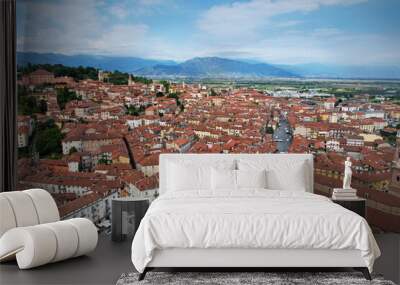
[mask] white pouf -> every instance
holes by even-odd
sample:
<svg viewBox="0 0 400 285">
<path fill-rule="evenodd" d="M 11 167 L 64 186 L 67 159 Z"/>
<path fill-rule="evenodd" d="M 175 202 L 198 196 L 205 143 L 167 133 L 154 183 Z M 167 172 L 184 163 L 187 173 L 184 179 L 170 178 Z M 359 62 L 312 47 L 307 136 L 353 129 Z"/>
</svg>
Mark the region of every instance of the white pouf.
<svg viewBox="0 0 400 285">
<path fill-rule="evenodd" d="M 96 248 L 98 240 L 97 228 L 89 219 L 81 218 L 77 218 L 61 221 L 59 221 L 59 213 L 56 205 L 52 197 L 47 191 L 40 189 L 32 189 L 23 191 L 7 192 L 0 193 L 0 262 L 16 258 L 18 265 L 20 269 L 26 269 L 83 255 L 92 251 Z"/>
<path fill-rule="evenodd" d="M 82 218 L 73 219 L 46 224 L 24 227 L 14 228 L 6 232 L 0 239 L 0 257 L 8 259 L 15 254 L 17 262 L 20 269 L 26 269 L 36 267 L 45 264 L 83 255 L 94 250 L 98 240 L 97 229 L 90 220 Z"/>
</svg>

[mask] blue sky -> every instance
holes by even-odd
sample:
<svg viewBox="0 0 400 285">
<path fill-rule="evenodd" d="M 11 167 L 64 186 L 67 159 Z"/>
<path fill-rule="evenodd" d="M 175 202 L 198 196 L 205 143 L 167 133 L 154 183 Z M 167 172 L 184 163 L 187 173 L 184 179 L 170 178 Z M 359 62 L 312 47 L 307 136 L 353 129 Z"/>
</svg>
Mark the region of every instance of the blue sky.
<svg viewBox="0 0 400 285">
<path fill-rule="evenodd" d="M 182 61 L 193 57 L 216 56 L 239 59 L 250 59 L 265 62 L 287 64 L 312 63 L 365 65 L 400 65 L 400 0 L 291 0 L 195 1 L 173 0 L 17 0 L 18 51 L 52 52 L 70 54 L 92 54 L 122 56 L 131 56 Z"/>
</svg>

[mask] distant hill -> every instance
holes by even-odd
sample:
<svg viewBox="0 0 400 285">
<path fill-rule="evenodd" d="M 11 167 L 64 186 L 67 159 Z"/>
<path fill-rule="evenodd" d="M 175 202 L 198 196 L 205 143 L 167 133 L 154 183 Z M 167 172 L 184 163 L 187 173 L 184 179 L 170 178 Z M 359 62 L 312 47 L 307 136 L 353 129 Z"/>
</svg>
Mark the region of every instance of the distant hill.
<svg viewBox="0 0 400 285">
<path fill-rule="evenodd" d="M 198 77 L 253 78 L 284 77 L 292 78 L 295 77 L 314 78 L 373 79 L 400 79 L 400 66 L 363 66 L 323 64 L 315 63 L 291 65 L 275 65 L 247 60 L 237 60 L 215 57 L 208 57 L 194 58 L 181 63 L 170 60 L 158 60 L 133 57 L 104 56 L 92 55 L 67 55 L 52 53 L 17 52 L 17 61 L 18 65 L 24 65 L 28 63 L 37 64 L 61 64 L 72 67 L 83 66 L 93 67 L 110 71 L 118 70 L 122 72 L 126 72 L 149 77 Z"/>
<path fill-rule="evenodd" d="M 322 64 L 314 63 L 309 64 L 289 65 L 277 65 L 281 68 L 297 74 L 303 77 L 312 78 L 332 78 L 375 79 L 400 79 L 400 66 L 365 66 L 343 65 Z"/>
<path fill-rule="evenodd" d="M 159 64 L 167 65 L 176 64 L 174 61 L 167 61 L 147 59 L 132 57 L 99 56 L 95 55 L 67 55 L 50 53 L 17 52 L 17 65 L 24 65 L 28 63 L 37 64 L 60 64 L 73 67 L 82 66 L 88 66 L 111 71 L 117 70 L 123 72 L 133 72 L 139 69 L 152 66 Z"/>
<path fill-rule="evenodd" d="M 297 77 L 295 74 L 269 64 L 261 63 L 254 64 L 241 61 L 215 57 L 204 57 L 200 58 L 194 58 L 176 65 L 157 65 L 140 69 L 136 71 L 139 74 L 145 76 L 157 76 L 161 77 L 166 76 L 199 77 L 225 77 L 229 78 L 250 77 Z"/>
</svg>

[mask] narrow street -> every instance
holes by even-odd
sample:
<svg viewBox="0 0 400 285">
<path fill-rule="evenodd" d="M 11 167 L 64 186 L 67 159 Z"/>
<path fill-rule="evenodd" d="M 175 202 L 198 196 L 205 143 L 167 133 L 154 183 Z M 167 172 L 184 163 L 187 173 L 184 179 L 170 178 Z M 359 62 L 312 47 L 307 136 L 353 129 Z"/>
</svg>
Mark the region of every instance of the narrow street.
<svg viewBox="0 0 400 285">
<path fill-rule="evenodd" d="M 282 115 L 279 122 L 279 126 L 275 131 L 273 135 L 273 139 L 277 144 L 277 146 L 278 152 L 283 153 L 288 152 L 288 150 L 292 142 L 292 130 L 290 125 L 286 118 L 285 119 Z"/>
<path fill-rule="evenodd" d="M 129 146 L 129 144 L 125 136 L 124 135 L 123 140 L 126 146 L 130 160 L 130 163 L 133 169 L 136 169 L 136 162 L 135 162 L 133 154 Z"/>
</svg>

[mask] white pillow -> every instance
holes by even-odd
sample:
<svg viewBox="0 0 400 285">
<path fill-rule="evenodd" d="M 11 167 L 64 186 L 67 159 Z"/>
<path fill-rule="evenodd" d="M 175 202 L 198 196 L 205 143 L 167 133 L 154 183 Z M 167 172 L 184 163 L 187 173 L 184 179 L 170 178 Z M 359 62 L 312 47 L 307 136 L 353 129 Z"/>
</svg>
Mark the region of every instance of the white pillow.
<svg viewBox="0 0 400 285">
<path fill-rule="evenodd" d="M 228 169 L 221 169 L 215 168 L 213 167 L 211 171 L 211 179 L 212 187 L 211 185 L 212 190 L 225 190 L 229 191 L 236 190 L 236 170 Z"/>
<path fill-rule="evenodd" d="M 166 167 L 167 176 L 166 183 L 166 191 L 174 191 L 197 190 L 207 190 L 211 191 L 211 167 L 219 169 L 236 169 L 236 161 L 234 160 L 221 159 L 215 160 L 200 160 L 198 161 L 189 159 L 179 160 L 173 161 L 169 161 Z"/>
<path fill-rule="evenodd" d="M 238 189 L 247 188 L 267 188 L 267 171 L 264 169 L 260 170 L 238 170 L 236 171 L 237 187 Z"/>
<path fill-rule="evenodd" d="M 306 184 L 307 186 L 306 180 L 307 178 L 305 174 L 303 163 L 298 163 L 293 165 L 292 165 L 291 169 L 286 171 L 281 169 L 271 169 L 267 171 L 267 183 L 269 189 L 282 190 L 297 191 L 301 191 L 306 192 Z"/>
<path fill-rule="evenodd" d="M 252 160 L 238 160 L 238 168 L 241 170 L 255 170 L 266 169 L 267 183 L 267 188 L 274 190 L 301 191 L 305 192 L 308 184 L 308 178 L 306 174 L 306 168 L 305 161 L 296 161 L 283 159 L 269 160 L 257 159 Z"/>
<path fill-rule="evenodd" d="M 190 190 L 209 189 L 211 188 L 210 167 L 203 166 L 187 165 L 179 163 L 170 163 L 168 166 L 168 172 L 167 187 L 169 191 L 181 191 Z"/>
</svg>

